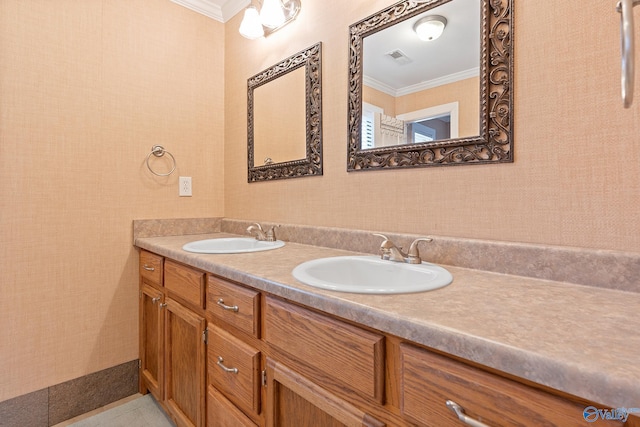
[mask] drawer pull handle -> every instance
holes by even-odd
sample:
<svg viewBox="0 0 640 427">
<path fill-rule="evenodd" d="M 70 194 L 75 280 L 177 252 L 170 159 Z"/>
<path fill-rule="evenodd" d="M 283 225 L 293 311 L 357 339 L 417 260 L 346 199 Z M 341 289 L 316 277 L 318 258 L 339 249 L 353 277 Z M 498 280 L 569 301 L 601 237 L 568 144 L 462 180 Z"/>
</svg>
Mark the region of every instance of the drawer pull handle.
<svg viewBox="0 0 640 427">
<path fill-rule="evenodd" d="M 236 312 L 240 311 L 239 310 L 239 308 L 237 305 L 231 306 L 226 305 L 224 304 L 224 300 L 221 298 L 217 300 L 217 304 L 225 310 Z"/>
<path fill-rule="evenodd" d="M 155 268 L 153 267 L 149 267 L 149 266 L 145 264 L 144 266 L 143 264 L 143 268 L 148 271 L 152 271 L 151 272 L 155 271 Z"/>
<path fill-rule="evenodd" d="M 236 368 L 229 368 L 227 367 L 223 364 L 224 360 L 221 356 L 218 356 L 217 366 L 218 365 L 224 371 L 228 373 L 238 374 L 238 369 Z"/>
<path fill-rule="evenodd" d="M 459 420 L 468 425 L 472 427 L 489 427 L 488 425 L 474 419 L 468 416 L 464 413 L 464 409 L 459 405 L 451 400 L 447 400 L 446 403 L 447 407 L 457 416 Z"/>
</svg>

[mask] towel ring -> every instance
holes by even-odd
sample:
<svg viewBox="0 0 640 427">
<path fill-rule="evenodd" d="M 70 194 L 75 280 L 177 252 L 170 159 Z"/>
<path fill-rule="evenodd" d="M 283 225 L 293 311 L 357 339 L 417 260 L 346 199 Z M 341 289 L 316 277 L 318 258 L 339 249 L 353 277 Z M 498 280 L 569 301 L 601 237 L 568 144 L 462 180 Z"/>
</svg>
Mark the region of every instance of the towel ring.
<svg viewBox="0 0 640 427">
<path fill-rule="evenodd" d="M 171 153 L 165 150 L 163 146 L 157 145 L 153 145 L 151 152 L 147 155 L 146 159 L 146 163 L 147 167 L 154 175 L 161 176 L 168 176 L 172 174 L 175 170 L 177 165 L 175 158 Z M 152 154 L 157 157 L 163 157 L 165 153 L 171 158 L 173 165 L 170 171 L 166 173 L 159 173 L 153 170 L 149 163 Z"/>
<path fill-rule="evenodd" d="M 617 4 L 616 9 L 621 15 L 621 50 L 622 56 L 621 79 L 621 90 L 624 108 L 628 108 L 633 104 L 634 81 L 634 64 L 635 60 L 634 56 L 635 52 L 634 41 L 634 30 L 633 7 L 640 4 L 640 0 L 620 0 Z"/>
</svg>

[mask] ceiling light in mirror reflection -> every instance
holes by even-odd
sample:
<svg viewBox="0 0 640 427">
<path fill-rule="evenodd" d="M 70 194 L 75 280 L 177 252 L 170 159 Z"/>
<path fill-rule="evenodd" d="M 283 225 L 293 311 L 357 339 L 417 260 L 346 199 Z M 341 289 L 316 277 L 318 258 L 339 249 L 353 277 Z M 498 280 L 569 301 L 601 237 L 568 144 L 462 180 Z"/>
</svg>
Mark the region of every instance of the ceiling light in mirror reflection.
<svg viewBox="0 0 640 427">
<path fill-rule="evenodd" d="M 444 31 L 447 21 L 444 17 L 437 15 L 430 15 L 418 20 L 414 25 L 414 30 L 420 39 L 424 41 L 433 41 L 439 38 Z"/>
</svg>

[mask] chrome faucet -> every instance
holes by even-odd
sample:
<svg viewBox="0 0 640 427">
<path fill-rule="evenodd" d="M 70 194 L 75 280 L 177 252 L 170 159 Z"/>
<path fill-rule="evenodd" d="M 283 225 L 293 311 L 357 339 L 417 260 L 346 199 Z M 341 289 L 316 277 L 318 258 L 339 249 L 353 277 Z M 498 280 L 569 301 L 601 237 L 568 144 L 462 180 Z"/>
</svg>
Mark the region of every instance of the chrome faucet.
<svg viewBox="0 0 640 427">
<path fill-rule="evenodd" d="M 430 242 L 434 239 L 427 237 L 415 239 L 410 246 L 408 253 L 403 252 L 401 248 L 399 248 L 384 235 L 383 234 L 373 233 L 373 235 L 381 237 L 384 239 L 380 247 L 381 259 L 397 262 L 405 262 L 411 264 L 418 264 L 423 263 L 419 253 L 418 244 L 420 241 Z"/>
<path fill-rule="evenodd" d="M 275 233 L 275 227 L 277 226 L 273 226 L 265 232 L 262 227 L 259 223 L 255 223 L 251 225 L 245 230 L 251 235 L 255 235 L 256 240 L 264 241 L 268 241 L 272 242 L 277 240 Z"/>
</svg>

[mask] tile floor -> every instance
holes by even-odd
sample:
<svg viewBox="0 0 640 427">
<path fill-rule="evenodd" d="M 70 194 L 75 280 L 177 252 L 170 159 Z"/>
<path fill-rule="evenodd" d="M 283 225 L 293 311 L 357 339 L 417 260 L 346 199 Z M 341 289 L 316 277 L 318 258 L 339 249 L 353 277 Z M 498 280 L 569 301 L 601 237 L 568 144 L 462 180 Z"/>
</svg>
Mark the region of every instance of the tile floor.
<svg viewBox="0 0 640 427">
<path fill-rule="evenodd" d="M 150 394 L 142 396 L 138 394 L 87 414 L 75 418 L 53 426 L 54 427 L 175 427 L 175 425 L 164 412 Z"/>
</svg>

